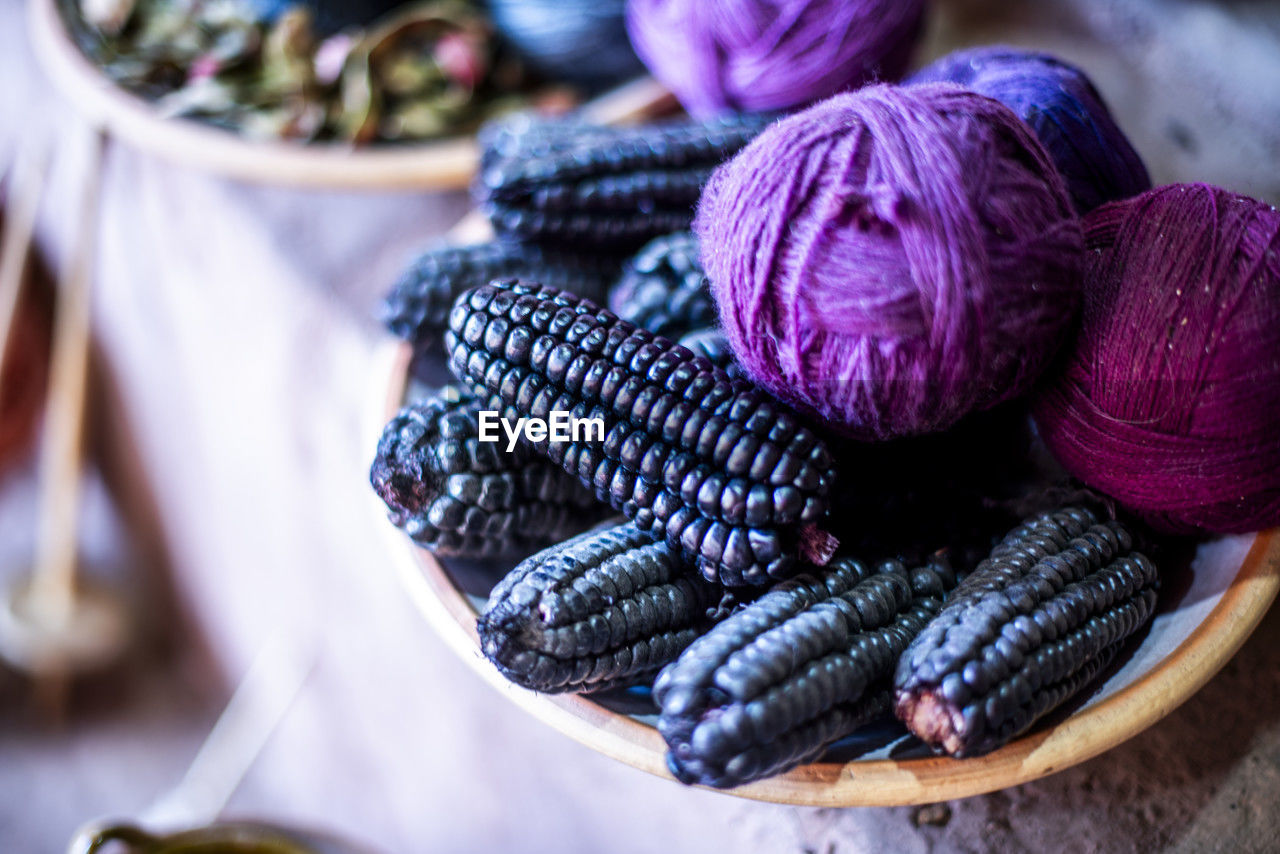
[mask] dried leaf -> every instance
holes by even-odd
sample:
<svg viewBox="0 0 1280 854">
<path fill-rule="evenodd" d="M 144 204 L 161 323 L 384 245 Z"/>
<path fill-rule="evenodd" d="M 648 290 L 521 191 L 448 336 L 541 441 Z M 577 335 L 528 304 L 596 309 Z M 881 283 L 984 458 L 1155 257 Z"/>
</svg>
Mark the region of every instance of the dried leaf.
<svg viewBox="0 0 1280 854">
<path fill-rule="evenodd" d="M 254 138 L 335 139 L 358 143 L 423 139 L 472 129 L 490 115 L 529 103 L 526 96 L 514 92 L 523 80 L 519 64 L 497 52 L 491 26 L 473 4 L 459 0 L 437 0 L 403 6 L 365 31 L 350 30 L 318 42 L 308 7 L 289 7 L 271 22 L 258 18 L 245 0 L 58 0 L 79 46 L 119 85 L 155 102 L 162 115 L 196 117 Z"/>
</svg>

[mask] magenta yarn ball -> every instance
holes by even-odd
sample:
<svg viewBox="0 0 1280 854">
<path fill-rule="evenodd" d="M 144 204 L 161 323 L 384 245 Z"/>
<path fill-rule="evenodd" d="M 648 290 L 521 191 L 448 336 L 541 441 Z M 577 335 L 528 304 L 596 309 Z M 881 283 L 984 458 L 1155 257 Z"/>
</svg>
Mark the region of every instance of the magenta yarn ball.
<svg viewBox="0 0 1280 854">
<path fill-rule="evenodd" d="M 876 80 L 897 80 L 905 71 L 922 27 L 925 0 L 628 0 L 627 25 L 633 46 L 652 74 L 671 89 L 691 114 L 708 115 L 720 112 L 788 110 Z"/>
<path fill-rule="evenodd" d="M 1078 304 L 1083 234 L 1063 180 L 1027 125 L 996 101 L 946 83 L 908 87 L 876 86 L 830 99 L 773 125 L 713 175 L 700 200 L 695 227 L 724 331 L 739 363 L 758 384 L 856 439 L 883 439 L 943 430 L 971 411 L 988 408 L 1027 391 L 1061 344 Z"/>
<path fill-rule="evenodd" d="M 1158 529 L 1170 532 L 1246 532 L 1280 525 L 1280 212 L 1264 203 L 1207 185 L 1172 185 L 1097 209 L 1084 219 L 1087 256 L 1080 334 L 1062 367 L 1036 396 L 1035 416 L 1047 446 L 1070 472 L 1140 515 Z"/>
</svg>

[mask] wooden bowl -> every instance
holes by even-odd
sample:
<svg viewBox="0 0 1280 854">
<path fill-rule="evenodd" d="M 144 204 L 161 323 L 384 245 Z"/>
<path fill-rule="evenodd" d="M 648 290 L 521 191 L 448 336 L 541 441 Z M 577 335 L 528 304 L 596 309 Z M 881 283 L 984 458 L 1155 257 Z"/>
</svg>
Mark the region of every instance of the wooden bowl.
<svg viewBox="0 0 1280 854">
<path fill-rule="evenodd" d="M 248 140 L 231 132 L 188 119 L 162 117 L 149 102 L 119 87 L 82 53 L 71 38 L 54 0 L 30 0 L 31 42 L 46 71 L 63 94 L 87 118 L 130 144 L 171 161 L 257 183 L 319 188 L 373 190 L 437 190 L 466 188 L 477 166 L 479 153 L 472 136 L 462 136 L 412 144 L 357 147 L 342 143 L 307 143 Z M 593 121 L 615 123 L 671 109 L 676 102 L 662 86 L 647 77 L 625 85 L 583 106 L 584 116 Z"/>
<path fill-rule="evenodd" d="M 927 755 L 911 738 L 877 746 L 855 759 L 825 759 L 777 776 L 729 791 L 741 797 L 786 804 L 829 807 L 911 805 L 966 797 L 1017 785 L 1060 771 L 1102 753 L 1150 727 L 1195 693 L 1232 657 L 1259 622 L 1280 590 L 1280 528 L 1261 534 L 1220 538 L 1199 546 L 1188 573 L 1169 580 L 1149 632 L 1103 682 L 1090 688 L 1069 712 L 1049 717 L 1025 736 L 986 756 L 960 760 Z M 537 694 L 509 683 L 481 654 L 475 623 L 480 601 L 464 592 L 456 578 L 434 557 L 384 522 L 389 535 L 397 538 L 398 572 L 410 596 L 425 618 L 460 656 L 503 695 L 540 720 L 598 752 L 658 776 L 670 778 L 664 760 L 665 744 L 648 718 L 624 714 L 586 696 Z M 390 380 L 387 401 L 377 408 L 382 423 L 417 393 L 409 376 L 410 348 L 402 346 L 389 358 Z M 848 745 L 836 748 L 836 756 L 851 752 Z"/>
</svg>

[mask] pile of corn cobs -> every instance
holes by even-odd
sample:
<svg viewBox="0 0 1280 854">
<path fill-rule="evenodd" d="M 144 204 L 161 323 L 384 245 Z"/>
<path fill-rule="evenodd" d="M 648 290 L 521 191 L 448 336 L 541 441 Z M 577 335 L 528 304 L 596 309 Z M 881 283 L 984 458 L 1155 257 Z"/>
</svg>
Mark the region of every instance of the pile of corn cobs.
<svg viewBox="0 0 1280 854">
<path fill-rule="evenodd" d="M 387 427 L 371 475 L 396 524 L 439 555 L 519 560 L 494 588 L 477 624 L 484 654 L 514 683 L 543 692 L 651 688 L 672 773 L 682 781 L 720 787 L 738 786 L 810 761 L 869 721 L 894 713 L 916 736 L 940 752 L 962 757 L 994 750 L 1070 699 L 1105 668 L 1153 613 L 1158 576 L 1128 527 L 1085 498 L 1058 502 L 1017 524 L 1013 498 L 1025 498 L 1035 479 L 1017 465 L 997 466 L 984 449 L 1026 446 L 1025 420 L 1009 410 L 946 436 L 870 448 L 836 441 L 740 377 L 715 327 L 716 315 L 688 225 L 702 182 L 768 122 L 756 117 L 619 129 L 519 118 L 489 131 L 477 194 L 499 237 L 491 244 L 433 249 L 413 264 L 386 300 L 384 321 L 423 355 L 441 344 L 457 384 L 408 407 Z M 478 442 L 481 410 L 514 421 L 561 413 L 600 424 L 600 432 L 556 442 Z"/>
</svg>

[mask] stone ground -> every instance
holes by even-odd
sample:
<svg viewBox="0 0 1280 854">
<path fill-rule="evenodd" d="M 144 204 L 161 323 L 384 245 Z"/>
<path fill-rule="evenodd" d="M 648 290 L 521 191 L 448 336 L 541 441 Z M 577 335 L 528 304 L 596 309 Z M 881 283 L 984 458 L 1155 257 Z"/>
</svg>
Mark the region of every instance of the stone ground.
<svg viewBox="0 0 1280 854">
<path fill-rule="evenodd" d="M 1280 833 L 1280 611 L 1274 610 L 1222 674 L 1160 724 L 1101 757 L 1038 782 L 986 796 L 922 808 L 827 810 L 775 807 L 681 788 L 604 759 L 532 720 L 495 695 L 424 626 L 387 568 L 392 541 L 368 505 L 363 473 L 386 369 L 386 345 L 369 319 L 375 300 L 410 250 L 446 228 L 466 207 L 462 195 L 372 197 L 253 188 L 194 174 L 117 146 L 108 168 L 96 312 L 109 416 L 94 437 L 138 477 L 112 479 L 145 563 L 172 589 L 147 600 L 178 640 L 158 645 L 128 673 L 81 688 L 68 719 L 54 726 L 31 711 L 23 682 L 0 673 L 0 851 L 59 852 L 75 827 L 91 817 L 136 813 L 178 781 L 233 683 L 278 626 L 286 625 L 316 664 L 305 688 L 231 803 L 231 811 L 335 829 L 390 851 L 851 852 L 874 851 L 1270 851 Z M 1057 50 L 1092 74 L 1159 181 L 1205 180 L 1280 202 L 1280 6 L 1266 2 L 1186 0 L 939 0 L 924 55 L 932 56 L 952 45 L 1002 41 Z M 18 0 L 0 0 L 0 167 L 22 141 L 53 134 L 56 170 L 41 241 L 56 257 L 71 230 L 74 121 L 33 66 Z M 0 493 L 0 571 L 12 571 L 30 540 L 31 515 L 20 480 Z M 119 546 L 105 498 L 97 497 L 87 527 L 107 566 Z"/>
</svg>

